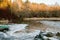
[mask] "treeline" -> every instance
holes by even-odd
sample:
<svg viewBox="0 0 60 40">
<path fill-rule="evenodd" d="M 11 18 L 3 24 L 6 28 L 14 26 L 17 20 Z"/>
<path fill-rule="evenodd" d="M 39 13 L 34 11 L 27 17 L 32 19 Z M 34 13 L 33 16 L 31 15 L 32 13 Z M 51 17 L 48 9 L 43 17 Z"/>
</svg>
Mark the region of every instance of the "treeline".
<svg viewBox="0 0 60 40">
<path fill-rule="evenodd" d="M 27 18 L 36 17 L 42 17 L 46 18 L 53 17 L 60 17 L 60 10 L 55 10 L 53 11 L 40 11 L 36 12 L 30 11 L 29 12 L 27 11 L 23 12 L 25 11 L 19 13 L 19 16 L 22 17 L 29 17 Z"/>
<path fill-rule="evenodd" d="M 37 11 L 34 11 L 26 9 L 26 10 L 15 12 L 16 11 L 11 12 L 11 11 L 8 7 L 5 12 L 5 14 L 3 10 L 2 12 L 0 9 L 1 14 L 0 15 L 0 19 L 4 18 L 10 20 L 10 21 L 16 23 L 14 22 L 19 23 L 23 21 L 23 18 L 30 18 L 34 17 L 41 18 L 49 18 L 56 17 L 60 17 L 60 10 L 47 11 L 39 11 L 41 10 Z M 15 13 L 16 13 L 16 14 L 15 15 Z"/>
</svg>

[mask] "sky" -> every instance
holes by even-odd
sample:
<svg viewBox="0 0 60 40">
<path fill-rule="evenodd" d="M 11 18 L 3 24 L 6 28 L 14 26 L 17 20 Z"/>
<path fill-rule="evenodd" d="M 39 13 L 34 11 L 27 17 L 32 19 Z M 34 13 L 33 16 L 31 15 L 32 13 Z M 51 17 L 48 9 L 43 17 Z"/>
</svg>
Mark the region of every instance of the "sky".
<svg viewBox="0 0 60 40">
<path fill-rule="evenodd" d="M 44 3 L 48 5 L 55 5 L 53 4 L 58 3 L 60 6 L 60 0 L 29 0 L 32 4 L 32 2 L 35 3 L 39 3 L 37 4 Z M 26 0 L 23 0 L 24 3 Z"/>
</svg>

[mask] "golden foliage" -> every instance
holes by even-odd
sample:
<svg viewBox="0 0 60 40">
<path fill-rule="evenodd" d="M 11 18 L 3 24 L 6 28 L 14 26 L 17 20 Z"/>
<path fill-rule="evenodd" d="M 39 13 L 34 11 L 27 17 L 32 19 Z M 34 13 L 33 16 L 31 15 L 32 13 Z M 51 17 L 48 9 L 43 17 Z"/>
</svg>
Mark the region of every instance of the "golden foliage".
<svg viewBox="0 0 60 40">
<path fill-rule="evenodd" d="M 49 6 L 43 3 L 38 4 L 34 3 L 29 3 L 31 2 L 27 3 L 23 3 L 22 0 L 16 0 L 16 1 L 12 3 L 11 0 L 5 0 L 1 3 L 0 4 L 0 8 L 4 8 L 8 6 L 9 4 L 11 8 L 11 9 L 15 11 L 16 12 L 20 11 L 24 11 L 24 10 L 28 9 L 35 12 L 38 11 L 51 11 L 56 10 L 60 10 L 60 6 Z"/>
</svg>

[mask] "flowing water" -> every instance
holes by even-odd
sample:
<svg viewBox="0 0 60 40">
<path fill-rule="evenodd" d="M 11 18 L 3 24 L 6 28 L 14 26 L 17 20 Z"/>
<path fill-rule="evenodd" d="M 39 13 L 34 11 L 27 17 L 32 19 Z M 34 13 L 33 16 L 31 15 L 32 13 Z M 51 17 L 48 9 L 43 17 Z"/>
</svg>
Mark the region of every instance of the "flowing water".
<svg viewBox="0 0 60 40">
<path fill-rule="evenodd" d="M 12 24 L 8 25 L 10 30 L 5 33 L 1 32 L 0 33 L 0 40 L 34 40 L 34 37 L 40 33 L 40 31 L 49 32 L 49 31 L 52 32 L 60 32 L 60 21 L 37 21 L 36 23 L 26 24 Z M 54 40 L 59 40 L 57 39 L 53 38 L 55 39 L 51 39 Z"/>
</svg>

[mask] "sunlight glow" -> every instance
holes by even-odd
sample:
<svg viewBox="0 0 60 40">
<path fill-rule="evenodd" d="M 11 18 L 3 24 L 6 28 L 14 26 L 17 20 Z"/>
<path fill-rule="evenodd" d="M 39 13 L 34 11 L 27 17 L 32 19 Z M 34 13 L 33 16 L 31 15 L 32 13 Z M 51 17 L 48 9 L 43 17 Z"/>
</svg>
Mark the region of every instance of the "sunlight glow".
<svg viewBox="0 0 60 40">
<path fill-rule="evenodd" d="M 11 0 L 12 3 L 16 1 L 17 0 Z"/>
<path fill-rule="evenodd" d="M 60 6 L 60 0 L 28 0 L 32 3 L 36 3 L 41 4 L 39 3 L 44 3 L 48 5 L 53 5 L 57 2 Z M 27 0 L 22 0 L 24 2 Z"/>
</svg>

